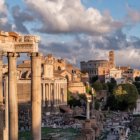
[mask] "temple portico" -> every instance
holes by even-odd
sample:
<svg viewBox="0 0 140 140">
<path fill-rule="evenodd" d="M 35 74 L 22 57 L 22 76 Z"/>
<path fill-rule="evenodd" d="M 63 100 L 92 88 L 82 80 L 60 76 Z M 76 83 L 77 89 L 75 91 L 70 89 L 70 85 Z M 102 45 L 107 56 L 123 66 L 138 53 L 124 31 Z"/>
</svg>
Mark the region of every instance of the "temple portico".
<svg viewBox="0 0 140 140">
<path fill-rule="evenodd" d="M 3 140 L 18 140 L 18 103 L 31 105 L 31 130 L 32 140 L 41 140 L 41 116 L 42 112 L 41 107 L 46 111 L 56 111 L 60 105 L 67 105 L 67 79 L 59 74 L 54 72 L 54 68 L 53 63 L 54 63 L 54 59 L 51 54 L 44 58 L 38 51 L 38 45 L 39 37 L 31 35 L 20 35 L 16 33 L 10 32 L 0 32 L 0 106 L 3 106 L 4 112 L 0 107 L 0 113 L 5 114 L 2 122 L 5 120 L 5 124 L 0 124 L 1 127 L 0 132 L 3 131 Z M 20 55 L 20 53 L 26 53 L 30 56 L 30 60 L 26 60 L 21 64 L 17 65 L 17 59 Z M 3 65 L 3 56 L 8 58 L 8 66 Z"/>
</svg>

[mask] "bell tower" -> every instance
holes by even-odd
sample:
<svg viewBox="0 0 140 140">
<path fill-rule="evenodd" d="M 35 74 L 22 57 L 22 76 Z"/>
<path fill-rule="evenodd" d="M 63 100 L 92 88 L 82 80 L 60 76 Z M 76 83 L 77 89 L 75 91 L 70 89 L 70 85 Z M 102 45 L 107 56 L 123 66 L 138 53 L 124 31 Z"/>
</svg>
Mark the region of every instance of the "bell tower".
<svg viewBox="0 0 140 140">
<path fill-rule="evenodd" d="M 115 66 L 115 60 L 114 51 L 109 51 L 109 64 L 110 68 L 116 67 Z"/>
</svg>

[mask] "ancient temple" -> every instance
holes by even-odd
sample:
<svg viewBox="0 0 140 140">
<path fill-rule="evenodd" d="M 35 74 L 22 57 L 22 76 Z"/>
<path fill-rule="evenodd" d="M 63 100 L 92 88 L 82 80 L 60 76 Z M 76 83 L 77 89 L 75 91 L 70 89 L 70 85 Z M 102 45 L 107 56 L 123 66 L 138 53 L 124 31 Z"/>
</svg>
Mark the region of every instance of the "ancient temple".
<svg viewBox="0 0 140 140">
<path fill-rule="evenodd" d="M 32 124 L 31 129 L 32 127 L 32 138 L 35 140 L 41 140 L 41 60 L 42 56 L 38 51 L 38 47 L 39 37 L 34 35 L 24 35 L 18 34 L 14 32 L 8 32 L 0 31 L 0 112 L 3 112 L 4 116 L 5 116 L 3 121 L 0 122 L 5 122 L 5 124 L 4 125 L 0 125 L 2 128 L 1 130 L 3 130 L 1 138 L 5 140 L 7 139 L 14 140 L 18 140 L 18 108 L 17 87 L 18 76 L 17 71 L 17 59 L 20 55 L 20 53 L 26 53 L 30 56 L 31 62 L 31 85 L 30 83 L 31 89 L 31 98 Z M 6 74 L 3 80 L 3 58 L 4 56 L 8 58 L 8 69 L 7 76 Z M 6 80 L 4 88 L 3 85 L 3 81 Z M 3 94 L 3 91 L 5 91 L 5 94 Z"/>
</svg>

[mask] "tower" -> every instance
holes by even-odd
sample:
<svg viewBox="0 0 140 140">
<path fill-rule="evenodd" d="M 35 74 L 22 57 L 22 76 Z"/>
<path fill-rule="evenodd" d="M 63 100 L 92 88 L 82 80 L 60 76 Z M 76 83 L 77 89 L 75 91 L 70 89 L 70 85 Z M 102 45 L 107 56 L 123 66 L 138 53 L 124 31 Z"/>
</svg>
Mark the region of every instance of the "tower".
<svg viewBox="0 0 140 140">
<path fill-rule="evenodd" d="M 115 60 L 114 55 L 114 51 L 109 51 L 109 64 L 110 68 L 116 67 L 115 66 Z"/>
</svg>

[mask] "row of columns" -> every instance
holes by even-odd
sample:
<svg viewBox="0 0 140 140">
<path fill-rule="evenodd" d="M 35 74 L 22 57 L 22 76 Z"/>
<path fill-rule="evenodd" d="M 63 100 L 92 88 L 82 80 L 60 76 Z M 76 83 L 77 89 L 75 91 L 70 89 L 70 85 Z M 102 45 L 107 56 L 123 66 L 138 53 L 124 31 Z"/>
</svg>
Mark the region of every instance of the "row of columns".
<svg viewBox="0 0 140 140">
<path fill-rule="evenodd" d="M 54 104 L 55 106 L 62 103 L 63 104 L 67 102 L 67 91 L 64 89 L 68 89 L 65 87 L 67 86 L 66 83 L 43 83 L 42 86 L 43 86 L 42 89 L 43 92 L 42 93 L 43 106 L 47 106 L 45 104 L 46 99 L 48 101 L 48 105 L 51 105 L 50 101 L 54 101 Z M 62 91 L 61 92 L 61 87 L 63 88 L 63 93 L 61 93 Z M 63 101 L 62 99 L 62 95 L 60 94 L 63 94 Z M 66 84 L 62 86 L 61 85 L 63 84 Z"/>
<path fill-rule="evenodd" d="M 8 53 L 7 58 L 8 56 L 8 78 L 7 83 L 8 81 L 8 87 L 5 87 L 6 89 L 8 88 L 8 92 L 6 92 L 5 99 L 5 126 L 6 126 L 4 130 L 4 140 L 18 140 L 18 108 L 17 89 L 17 72 L 16 67 L 17 57 L 20 56 L 16 53 Z M 32 117 L 31 115 L 32 120 L 32 124 L 31 128 L 32 134 L 32 140 L 41 140 L 41 57 L 40 53 L 31 53 L 30 58 L 31 56 L 31 101 Z M 3 102 L 3 92 L 2 87 L 3 89 L 2 80 L 2 65 L 0 60 L 0 103 Z"/>
</svg>

